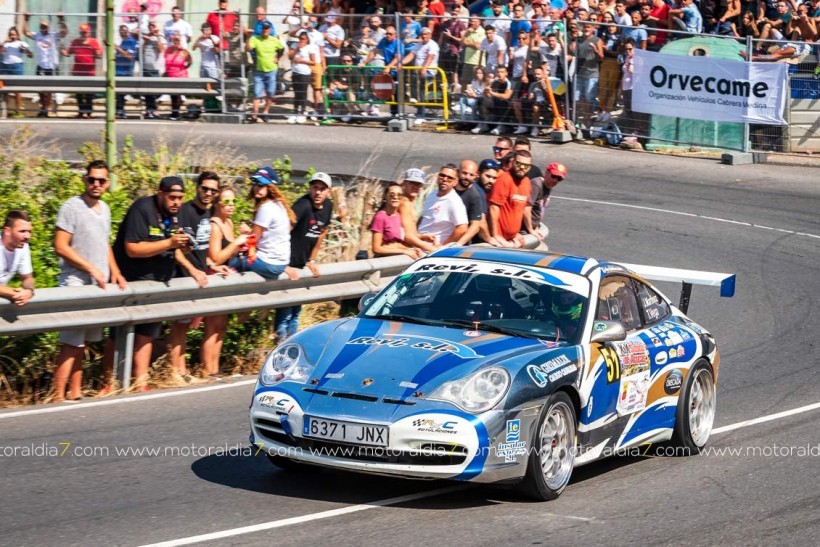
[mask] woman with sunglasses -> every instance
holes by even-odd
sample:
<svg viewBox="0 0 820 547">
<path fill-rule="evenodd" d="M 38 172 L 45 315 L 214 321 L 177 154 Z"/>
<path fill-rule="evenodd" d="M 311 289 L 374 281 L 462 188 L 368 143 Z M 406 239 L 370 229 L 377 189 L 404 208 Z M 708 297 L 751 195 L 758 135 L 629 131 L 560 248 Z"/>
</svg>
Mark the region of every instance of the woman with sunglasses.
<svg viewBox="0 0 820 547">
<path fill-rule="evenodd" d="M 404 232 L 401 221 L 401 216 L 398 211 L 403 193 L 402 186 L 397 183 L 392 183 L 385 189 L 382 206 L 375 216 L 370 227 L 372 234 L 372 250 L 375 257 L 404 254 L 414 259 L 421 258 L 425 253 L 420 249 L 407 246 L 404 242 Z"/>
<path fill-rule="evenodd" d="M 278 174 L 270 167 L 259 168 L 251 177 L 252 187 L 249 197 L 255 201 L 252 235 L 256 242 L 256 255 L 248 257 L 249 269 L 267 279 L 277 279 L 283 271 L 292 280 L 298 279 L 298 271 L 289 266 L 291 255 L 291 229 L 296 220 L 295 215 L 286 199 L 276 186 L 279 182 Z"/>
</svg>

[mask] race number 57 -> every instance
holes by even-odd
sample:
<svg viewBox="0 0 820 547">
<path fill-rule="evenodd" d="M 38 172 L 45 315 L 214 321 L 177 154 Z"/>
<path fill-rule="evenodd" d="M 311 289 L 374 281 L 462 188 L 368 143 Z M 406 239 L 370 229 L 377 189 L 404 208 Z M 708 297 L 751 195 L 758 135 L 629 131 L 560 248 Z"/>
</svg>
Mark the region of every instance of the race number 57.
<svg viewBox="0 0 820 547">
<path fill-rule="evenodd" d="M 621 373 L 620 372 L 620 361 L 617 352 L 611 347 L 603 346 L 600 350 L 605 362 L 607 373 L 607 383 L 613 383 L 620 380 Z"/>
</svg>

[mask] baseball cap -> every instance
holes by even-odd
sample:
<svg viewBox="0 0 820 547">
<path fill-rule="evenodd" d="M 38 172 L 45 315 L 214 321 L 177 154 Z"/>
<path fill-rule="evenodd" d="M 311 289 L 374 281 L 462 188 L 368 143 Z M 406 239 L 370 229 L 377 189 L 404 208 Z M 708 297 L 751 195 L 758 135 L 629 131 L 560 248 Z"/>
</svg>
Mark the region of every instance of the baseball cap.
<svg viewBox="0 0 820 547">
<path fill-rule="evenodd" d="M 265 29 L 269 29 L 272 28 L 272 25 L 270 21 L 268 20 L 264 20 L 261 24 L 261 28 Z"/>
<path fill-rule="evenodd" d="M 501 168 L 501 166 L 499 162 L 493 159 L 484 159 L 479 165 L 479 173 L 488 170 L 493 169 L 497 170 Z"/>
<path fill-rule="evenodd" d="M 249 178 L 255 184 L 264 186 L 272 184 L 275 185 L 279 183 L 279 178 L 277 173 L 269 166 L 263 166 L 256 170 Z"/>
<path fill-rule="evenodd" d="M 309 182 L 319 181 L 324 183 L 328 188 L 332 188 L 332 178 L 327 173 L 323 172 L 314 173 Z"/>
<path fill-rule="evenodd" d="M 404 181 L 421 183 L 423 184 L 426 182 L 425 177 L 425 173 L 421 169 L 415 168 L 410 168 L 405 172 L 402 180 Z"/>
<path fill-rule="evenodd" d="M 161 179 L 159 185 L 159 190 L 165 192 L 169 192 L 173 191 L 184 192 L 184 183 L 183 179 L 177 176 L 166 176 Z"/>
<path fill-rule="evenodd" d="M 546 171 L 553 175 L 558 177 L 565 178 L 567 174 L 567 169 L 562 163 L 553 162 L 546 167 Z"/>
<path fill-rule="evenodd" d="M 86 23 L 83 23 L 79 25 L 79 31 L 82 32 L 89 32 L 92 30 L 91 29 L 90 25 Z"/>
</svg>

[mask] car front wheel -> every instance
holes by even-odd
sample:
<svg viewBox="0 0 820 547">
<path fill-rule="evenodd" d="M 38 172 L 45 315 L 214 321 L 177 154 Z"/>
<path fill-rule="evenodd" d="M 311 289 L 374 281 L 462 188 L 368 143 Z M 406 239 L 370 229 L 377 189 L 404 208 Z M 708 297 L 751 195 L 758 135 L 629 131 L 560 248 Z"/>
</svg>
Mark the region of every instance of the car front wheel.
<svg viewBox="0 0 820 547">
<path fill-rule="evenodd" d="M 713 426 L 716 409 L 716 391 L 713 373 L 708 363 L 703 360 L 698 360 L 690 371 L 683 391 L 678 402 L 675 427 L 672 439 L 673 445 L 684 450 L 686 454 L 697 454 L 709 439 Z"/>
<path fill-rule="evenodd" d="M 546 501 L 556 499 L 568 484 L 572 473 L 576 451 L 576 414 L 569 396 L 563 392 L 557 392 L 550 396 L 542 412 L 535 438 L 534 451 L 529 457 L 527 473 L 521 487 L 524 493 L 533 498 Z"/>
</svg>

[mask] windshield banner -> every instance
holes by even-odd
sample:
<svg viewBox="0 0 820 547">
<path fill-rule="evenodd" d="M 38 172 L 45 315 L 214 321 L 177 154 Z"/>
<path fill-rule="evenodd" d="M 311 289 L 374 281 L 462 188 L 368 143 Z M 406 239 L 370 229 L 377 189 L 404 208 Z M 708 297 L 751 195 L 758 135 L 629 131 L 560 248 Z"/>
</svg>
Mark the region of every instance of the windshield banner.
<svg viewBox="0 0 820 547">
<path fill-rule="evenodd" d="M 634 76 L 632 98 L 632 110 L 638 112 L 700 120 L 780 125 L 786 125 L 783 115 L 787 91 L 787 65 L 782 63 L 762 62 L 746 63 L 741 58 L 736 61 L 702 56 L 673 55 L 644 51 L 636 48 L 634 60 Z"/>
</svg>

